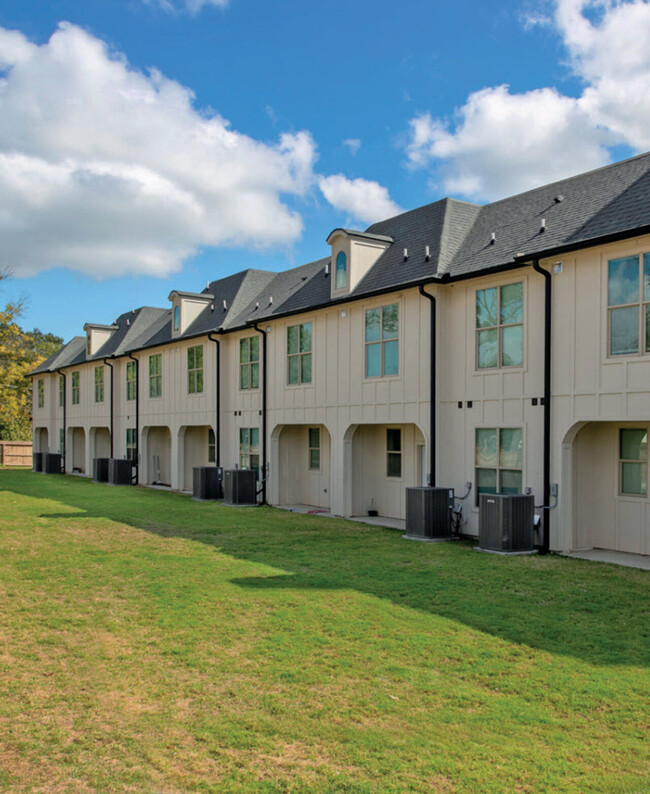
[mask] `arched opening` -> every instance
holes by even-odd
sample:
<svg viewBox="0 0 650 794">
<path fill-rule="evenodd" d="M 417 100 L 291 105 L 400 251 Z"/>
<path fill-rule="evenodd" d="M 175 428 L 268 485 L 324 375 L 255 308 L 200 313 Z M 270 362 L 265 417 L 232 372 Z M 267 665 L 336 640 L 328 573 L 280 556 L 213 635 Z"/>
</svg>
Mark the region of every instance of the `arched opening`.
<svg viewBox="0 0 650 794">
<path fill-rule="evenodd" d="M 277 496 L 278 504 L 285 506 L 302 505 L 324 510 L 330 510 L 330 482 L 331 438 L 328 429 L 322 424 L 315 423 L 306 425 L 285 425 L 276 427 L 272 434 L 272 444 L 278 448 L 272 451 L 272 458 L 277 457 L 277 466 L 279 477 Z"/>
<path fill-rule="evenodd" d="M 95 427 L 90 429 L 91 451 L 91 458 L 110 458 L 110 430 L 106 427 Z"/>
<path fill-rule="evenodd" d="M 36 428 L 34 432 L 34 440 L 35 452 L 46 453 L 49 451 L 49 447 L 48 428 Z"/>
<path fill-rule="evenodd" d="M 142 458 L 145 463 L 145 468 L 143 484 L 160 485 L 171 487 L 171 432 L 168 426 L 152 426 L 144 428 L 142 435 L 144 448 Z"/>
<path fill-rule="evenodd" d="M 73 473 L 77 473 L 84 474 L 86 470 L 85 449 L 85 443 L 86 437 L 84 427 L 73 427 L 69 429 L 71 444 L 72 459 L 71 463 Z"/>
<path fill-rule="evenodd" d="M 186 426 L 180 429 L 179 438 L 183 451 L 183 474 L 180 485 L 182 490 L 193 491 L 193 468 L 198 467 L 215 466 L 215 437 L 213 427 L 206 426 Z"/>
</svg>

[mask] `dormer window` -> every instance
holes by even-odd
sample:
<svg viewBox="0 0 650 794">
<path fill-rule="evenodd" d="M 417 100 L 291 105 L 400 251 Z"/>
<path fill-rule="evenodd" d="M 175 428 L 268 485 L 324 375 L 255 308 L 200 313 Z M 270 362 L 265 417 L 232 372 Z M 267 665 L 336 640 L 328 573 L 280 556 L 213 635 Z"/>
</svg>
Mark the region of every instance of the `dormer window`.
<svg viewBox="0 0 650 794">
<path fill-rule="evenodd" d="M 187 333 L 201 313 L 205 311 L 214 299 L 214 296 L 206 292 L 200 293 L 191 293 L 174 290 L 169 294 L 168 298 L 172 303 L 172 335 L 176 337 Z"/>
<path fill-rule="evenodd" d="M 347 257 L 345 251 L 340 251 L 336 258 L 336 289 L 346 288 L 347 284 Z"/>
<path fill-rule="evenodd" d="M 173 311 L 173 329 L 174 333 L 178 333 L 180 329 L 180 306 L 176 305 Z"/>
</svg>

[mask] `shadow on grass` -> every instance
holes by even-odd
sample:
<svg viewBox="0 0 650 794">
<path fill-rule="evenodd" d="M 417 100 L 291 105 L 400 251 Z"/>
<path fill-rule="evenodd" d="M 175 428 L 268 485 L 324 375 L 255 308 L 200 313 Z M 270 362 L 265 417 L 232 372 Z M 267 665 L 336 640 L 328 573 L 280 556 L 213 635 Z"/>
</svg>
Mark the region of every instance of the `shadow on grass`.
<svg viewBox="0 0 650 794">
<path fill-rule="evenodd" d="M 580 659 L 598 665 L 650 666 L 650 616 L 647 572 L 559 557 L 502 557 L 475 553 L 471 542 L 427 544 L 404 541 L 399 532 L 335 519 L 280 511 L 269 508 L 231 508 L 213 503 L 197 503 L 184 496 L 138 488 L 113 488 L 72 477 L 44 477 L 26 472 L 5 470 L 0 477 L 0 489 L 41 499 L 52 499 L 71 508 L 71 512 L 42 512 L 42 517 L 55 520 L 108 519 L 166 537 L 180 537 L 207 544 L 233 557 L 268 565 L 287 574 L 234 579 L 235 583 L 244 588 L 268 591 L 273 589 L 312 590 L 344 589 L 362 592 L 401 606 L 443 616 L 505 640 Z"/>
</svg>

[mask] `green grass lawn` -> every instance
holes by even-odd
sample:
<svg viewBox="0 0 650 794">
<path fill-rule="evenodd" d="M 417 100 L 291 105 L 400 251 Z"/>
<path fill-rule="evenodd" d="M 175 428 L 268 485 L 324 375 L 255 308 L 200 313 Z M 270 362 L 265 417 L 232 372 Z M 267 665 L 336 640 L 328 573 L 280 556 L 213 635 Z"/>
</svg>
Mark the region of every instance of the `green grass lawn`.
<svg viewBox="0 0 650 794">
<path fill-rule="evenodd" d="M 647 792 L 650 788 L 648 726 L 650 719 L 650 613 L 647 572 L 551 556 L 507 558 L 473 552 L 471 543 L 422 544 L 401 540 L 400 533 L 344 521 L 259 508 L 228 508 L 165 492 L 98 485 L 82 479 L 0 468 L 0 789 L 9 791 L 494 792 Z"/>
</svg>

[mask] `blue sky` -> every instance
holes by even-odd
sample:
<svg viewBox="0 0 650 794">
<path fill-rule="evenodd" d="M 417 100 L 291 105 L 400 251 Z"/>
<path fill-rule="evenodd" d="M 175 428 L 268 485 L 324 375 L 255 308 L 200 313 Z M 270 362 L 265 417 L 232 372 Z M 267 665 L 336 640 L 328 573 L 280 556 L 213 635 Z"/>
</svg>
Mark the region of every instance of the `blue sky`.
<svg viewBox="0 0 650 794">
<path fill-rule="evenodd" d="M 364 228 L 374 220 L 451 195 L 482 203 L 650 149 L 650 6 L 643 0 L 554 0 L 547 2 L 453 2 L 335 0 L 325 3 L 255 0 L 3 0 L 0 10 L 0 266 L 11 267 L 15 277 L 4 287 L 3 300 L 23 294 L 29 299 L 24 324 L 71 338 L 89 321 L 110 323 L 118 314 L 139 305 L 165 306 L 171 288 L 200 291 L 207 281 L 248 267 L 280 270 L 325 256 L 327 233 L 341 225 Z"/>
</svg>

